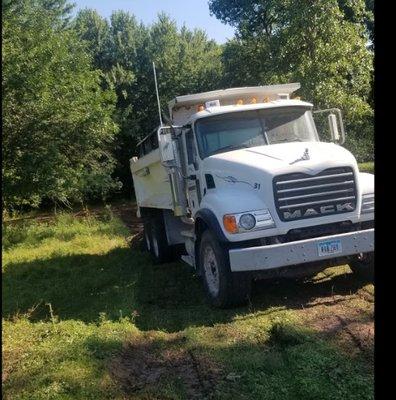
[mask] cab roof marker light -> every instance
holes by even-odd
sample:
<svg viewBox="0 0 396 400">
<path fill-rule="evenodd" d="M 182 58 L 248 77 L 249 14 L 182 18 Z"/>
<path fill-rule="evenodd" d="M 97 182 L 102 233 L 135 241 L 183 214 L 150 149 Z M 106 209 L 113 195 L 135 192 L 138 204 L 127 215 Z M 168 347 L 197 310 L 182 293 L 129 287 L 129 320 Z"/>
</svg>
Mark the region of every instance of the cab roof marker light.
<svg viewBox="0 0 396 400">
<path fill-rule="evenodd" d="M 215 107 L 220 107 L 220 100 L 216 99 L 217 100 L 212 100 L 205 102 L 205 106 L 206 108 Z"/>
<path fill-rule="evenodd" d="M 285 93 L 279 93 L 278 96 L 280 100 L 289 100 L 290 96 L 289 98 L 289 94 Z"/>
</svg>

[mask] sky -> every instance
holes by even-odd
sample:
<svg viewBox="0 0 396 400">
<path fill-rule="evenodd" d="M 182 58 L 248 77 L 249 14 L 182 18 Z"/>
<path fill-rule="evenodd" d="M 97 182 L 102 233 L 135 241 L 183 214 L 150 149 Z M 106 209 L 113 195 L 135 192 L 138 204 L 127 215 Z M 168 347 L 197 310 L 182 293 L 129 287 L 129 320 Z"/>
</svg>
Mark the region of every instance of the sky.
<svg viewBox="0 0 396 400">
<path fill-rule="evenodd" d="M 107 18 L 111 15 L 112 11 L 121 9 L 129 12 L 135 15 L 139 21 L 143 21 L 145 24 L 149 24 L 156 20 L 158 12 L 163 11 L 176 21 L 180 28 L 184 23 L 189 29 L 200 28 L 205 30 L 209 38 L 215 40 L 219 43 L 224 43 L 228 39 L 232 38 L 234 34 L 234 29 L 230 26 L 222 23 L 209 13 L 208 0 L 73 0 L 69 1 L 76 4 L 75 11 L 86 7 L 96 9 L 100 15 Z"/>
</svg>

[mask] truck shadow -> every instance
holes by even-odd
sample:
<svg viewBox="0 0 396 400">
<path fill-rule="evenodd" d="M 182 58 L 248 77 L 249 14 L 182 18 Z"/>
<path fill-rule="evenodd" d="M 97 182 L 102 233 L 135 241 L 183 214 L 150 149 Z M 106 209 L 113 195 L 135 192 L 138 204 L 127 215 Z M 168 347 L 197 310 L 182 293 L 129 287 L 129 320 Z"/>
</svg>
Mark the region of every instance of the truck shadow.
<svg viewBox="0 0 396 400">
<path fill-rule="evenodd" d="M 176 332 L 192 326 L 208 326 L 231 321 L 234 317 L 259 311 L 265 311 L 271 308 L 296 309 L 307 308 L 319 303 L 342 301 L 342 298 L 357 294 L 366 283 L 359 280 L 346 268 L 332 277 L 302 282 L 286 280 L 275 280 L 259 282 L 255 285 L 250 304 L 246 307 L 223 310 L 213 309 L 206 302 L 202 286 L 198 278 L 188 266 L 180 262 L 163 265 L 153 265 L 150 257 L 135 248 L 118 248 L 104 255 L 86 255 L 54 256 L 47 259 L 28 262 L 16 262 L 8 264 L 3 274 L 3 318 L 10 318 L 20 315 L 28 315 L 31 320 L 48 320 L 50 316 L 50 303 L 54 314 L 62 320 L 70 319 L 83 321 L 88 323 L 95 322 L 104 317 L 114 321 L 122 317 L 129 317 L 140 330 L 161 330 L 169 332 Z"/>
</svg>

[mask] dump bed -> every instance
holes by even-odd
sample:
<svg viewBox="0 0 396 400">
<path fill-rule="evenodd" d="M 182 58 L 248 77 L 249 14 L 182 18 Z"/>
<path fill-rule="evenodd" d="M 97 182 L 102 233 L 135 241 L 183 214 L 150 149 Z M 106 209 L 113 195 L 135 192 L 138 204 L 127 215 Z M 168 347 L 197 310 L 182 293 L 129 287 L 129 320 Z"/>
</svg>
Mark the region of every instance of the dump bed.
<svg viewBox="0 0 396 400">
<path fill-rule="evenodd" d="M 137 203 L 139 207 L 144 207 L 164 209 L 173 209 L 173 205 L 172 194 L 169 177 L 165 168 L 162 166 L 158 147 L 150 150 L 147 154 L 142 154 L 141 158 L 133 157 L 130 161 L 130 166 L 132 174 Z M 154 135 L 158 135 L 155 131 Z"/>
</svg>

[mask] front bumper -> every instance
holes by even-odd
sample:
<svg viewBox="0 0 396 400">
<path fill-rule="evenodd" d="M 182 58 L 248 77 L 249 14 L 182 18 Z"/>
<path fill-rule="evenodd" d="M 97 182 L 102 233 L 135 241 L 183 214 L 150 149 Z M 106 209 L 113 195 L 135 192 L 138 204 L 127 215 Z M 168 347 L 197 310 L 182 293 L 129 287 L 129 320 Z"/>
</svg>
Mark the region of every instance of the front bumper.
<svg viewBox="0 0 396 400">
<path fill-rule="evenodd" d="M 370 252 L 374 251 L 374 228 L 370 229 L 345 233 L 279 244 L 237 249 L 230 249 L 229 254 L 231 271 L 235 272 L 268 270 L 290 265 L 295 265 L 317 261 Z M 318 246 L 320 241 L 340 239 L 342 251 L 334 254 L 319 255 Z"/>
</svg>

